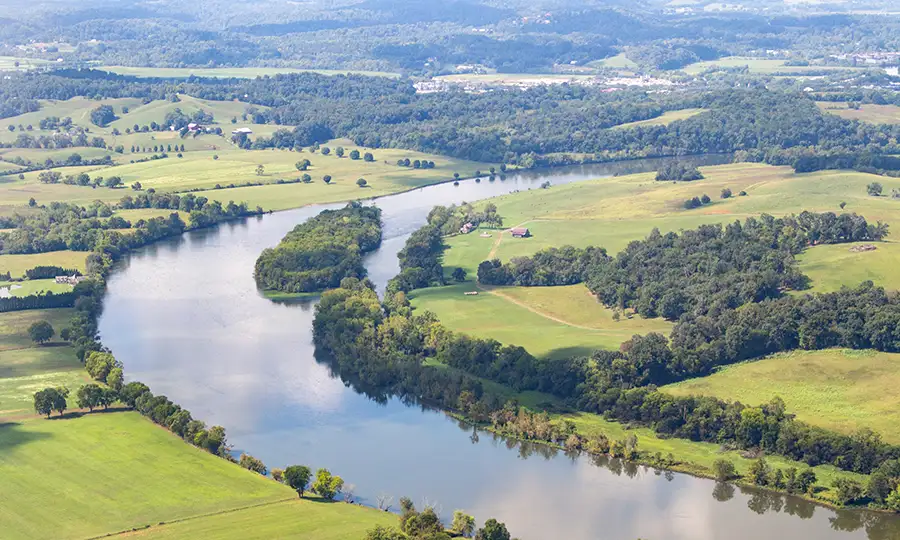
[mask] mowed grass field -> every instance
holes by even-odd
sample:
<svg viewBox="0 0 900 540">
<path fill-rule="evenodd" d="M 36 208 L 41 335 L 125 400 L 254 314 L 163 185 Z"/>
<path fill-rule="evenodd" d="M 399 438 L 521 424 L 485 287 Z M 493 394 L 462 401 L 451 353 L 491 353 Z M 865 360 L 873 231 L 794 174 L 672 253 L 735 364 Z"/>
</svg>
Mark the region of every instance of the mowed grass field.
<svg viewBox="0 0 900 540">
<path fill-rule="evenodd" d="M 0 255 L 0 273 L 10 272 L 12 277 L 23 277 L 26 271 L 37 266 L 58 266 L 67 269 L 75 269 L 84 272 L 87 252 L 80 252 L 65 250 L 34 254 Z"/>
<path fill-rule="evenodd" d="M 72 290 L 73 286 L 66 284 L 62 284 L 56 283 L 54 279 L 38 279 L 36 280 L 27 280 L 19 282 L 10 282 L 0 281 L 0 298 L 5 294 L 14 297 L 28 296 L 45 292 L 53 292 L 54 294 L 67 292 Z M 5 293 L 1 292 L 6 289 Z"/>
<path fill-rule="evenodd" d="M 689 118 L 706 111 L 701 108 L 690 108 L 665 112 L 660 116 L 644 120 L 617 125 L 613 129 L 627 128 L 641 126 L 668 125 L 672 122 Z"/>
<path fill-rule="evenodd" d="M 894 105 L 860 104 L 858 109 L 852 109 L 848 107 L 846 103 L 820 102 L 816 102 L 820 109 L 827 113 L 836 115 L 849 120 L 859 120 L 865 122 L 876 124 L 900 124 L 900 107 Z"/>
<path fill-rule="evenodd" d="M 876 243 L 862 243 L 814 246 L 798 256 L 799 270 L 812 278 L 811 292 L 833 292 L 846 285 L 850 286 L 869 280 L 889 290 L 900 290 L 900 240 L 888 237 L 888 241 Z M 876 251 L 850 251 L 853 246 L 875 244 Z"/>
<path fill-rule="evenodd" d="M 751 405 L 757 405 L 767 402 L 777 395 L 785 401 L 787 411 L 797 415 L 798 419 L 820 427 L 850 434 L 863 427 L 872 428 L 890 443 L 900 443 L 900 397 L 896 390 L 900 383 L 900 354 L 837 349 L 817 351 L 796 351 L 727 367 L 712 375 L 663 387 L 663 391 L 678 395 L 710 395 Z"/>
<path fill-rule="evenodd" d="M 380 76 L 394 78 L 399 77 L 399 73 L 386 72 L 351 70 L 340 70 L 264 67 L 178 68 L 132 67 L 122 66 L 103 66 L 98 69 L 118 74 L 146 78 L 156 77 L 165 78 L 187 78 L 191 76 L 211 78 L 252 78 L 294 73 L 316 73 L 324 75 L 353 75 Z"/>
<path fill-rule="evenodd" d="M 672 325 L 662 320 L 644 320 L 637 316 L 624 317 L 618 322 L 612 320 L 612 311 L 595 301 L 584 286 L 519 288 L 513 287 L 482 289 L 478 295 L 465 295 L 465 291 L 477 291 L 475 284 L 470 282 L 451 286 L 416 290 L 409 295 L 414 308 L 420 311 L 428 310 L 437 313 L 442 322 L 453 330 L 478 337 L 495 339 L 505 344 L 522 346 L 536 356 L 558 358 L 586 355 L 599 348 L 616 348 L 633 335 L 656 331 L 667 334 Z"/>
<path fill-rule="evenodd" d="M 396 515 L 341 503 L 324 503 L 316 499 L 294 499 L 210 516 L 157 526 L 122 536 L 152 540 L 179 540 L 191 538 L 202 538 L 210 540 L 230 540 L 238 537 L 243 540 L 267 540 L 275 538 L 286 538 L 318 540 L 362 539 L 367 531 L 375 526 L 398 527 L 398 519 Z"/>
<path fill-rule="evenodd" d="M 86 373 L 77 359 L 73 348 L 58 338 L 59 331 L 67 325 L 73 314 L 72 309 L 49 309 L 8 312 L 0 314 L 0 425 L 3 417 L 27 415 L 32 411 L 33 404 L 32 397 L 34 392 L 49 386 L 66 386 L 73 390 L 88 381 Z M 27 332 L 29 325 L 41 320 L 47 320 L 57 333 L 49 343 L 39 346 L 32 342 Z"/>
</svg>

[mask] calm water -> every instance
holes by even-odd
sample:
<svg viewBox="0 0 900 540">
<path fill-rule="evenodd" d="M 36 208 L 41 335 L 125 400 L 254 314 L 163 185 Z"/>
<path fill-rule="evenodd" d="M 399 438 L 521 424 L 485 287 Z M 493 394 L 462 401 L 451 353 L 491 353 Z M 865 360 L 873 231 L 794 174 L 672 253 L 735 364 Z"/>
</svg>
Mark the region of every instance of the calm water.
<svg viewBox="0 0 900 540">
<path fill-rule="evenodd" d="M 394 510 L 401 495 L 409 496 L 419 505 L 432 504 L 445 516 L 462 507 L 481 520 L 495 516 L 524 540 L 557 539 L 620 539 L 651 538 L 655 540 L 764 539 L 887 539 L 900 537 L 900 525 L 892 518 L 856 513 L 838 513 L 794 499 L 740 490 L 684 475 L 664 474 L 614 461 L 567 456 L 543 447 L 510 443 L 462 426 L 441 413 L 391 400 L 381 405 L 354 391 L 314 360 L 312 338 L 313 302 L 278 304 L 258 296 L 252 276 L 254 262 L 262 248 L 274 246 L 289 229 L 328 206 L 318 206 L 268 215 L 189 234 L 142 249 L 125 260 L 111 277 L 100 328 L 104 341 L 124 363 L 130 379 L 140 379 L 210 423 L 224 425 L 237 451 L 246 449 L 272 467 L 297 463 L 328 467 L 354 485 L 361 501 L 374 505 L 380 496 L 392 497 Z M 474 200 L 536 187 L 548 180 L 556 184 L 656 168 L 656 162 L 629 162 L 508 175 L 506 181 L 472 181 L 428 187 L 378 200 L 385 222 L 384 246 L 366 259 L 371 277 L 380 287 L 398 271 L 396 253 L 434 205 Z M 710 157 L 709 164 L 724 158 Z"/>
</svg>

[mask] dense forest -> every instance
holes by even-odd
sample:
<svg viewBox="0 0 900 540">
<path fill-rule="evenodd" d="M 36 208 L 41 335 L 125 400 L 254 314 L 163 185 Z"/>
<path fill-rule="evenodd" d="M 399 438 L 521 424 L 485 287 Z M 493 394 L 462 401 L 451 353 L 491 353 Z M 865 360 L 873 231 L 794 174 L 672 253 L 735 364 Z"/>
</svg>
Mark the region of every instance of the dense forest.
<svg viewBox="0 0 900 540">
<path fill-rule="evenodd" d="M 291 293 L 315 292 L 338 286 L 342 279 L 349 277 L 363 278 L 366 272 L 361 259 L 363 255 L 377 248 L 381 242 L 381 210 L 374 206 L 364 206 L 359 203 L 350 203 L 345 208 L 337 210 L 326 210 L 296 227 L 286 235 L 276 247 L 265 249 L 256 261 L 254 274 L 258 288 Z"/>
</svg>

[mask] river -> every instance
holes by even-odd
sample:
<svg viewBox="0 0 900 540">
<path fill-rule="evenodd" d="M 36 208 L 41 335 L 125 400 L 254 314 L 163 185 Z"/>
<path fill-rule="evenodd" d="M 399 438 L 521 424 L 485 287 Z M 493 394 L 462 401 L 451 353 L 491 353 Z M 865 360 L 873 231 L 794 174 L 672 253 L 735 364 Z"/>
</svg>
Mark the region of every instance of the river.
<svg viewBox="0 0 900 540">
<path fill-rule="evenodd" d="M 650 538 L 654 540 L 773 539 L 887 539 L 900 537 L 900 521 L 892 517 L 856 512 L 837 512 L 794 498 L 722 486 L 708 480 L 611 461 L 572 456 L 543 447 L 508 442 L 485 433 L 475 434 L 440 412 L 407 405 L 395 398 L 380 404 L 356 392 L 314 360 L 312 338 L 313 301 L 277 303 L 259 296 L 251 273 L 261 249 L 273 246 L 296 224 L 335 204 L 275 213 L 185 234 L 138 250 L 119 263 L 111 277 L 99 328 L 104 342 L 124 364 L 129 379 L 143 381 L 210 424 L 223 424 L 236 451 L 247 450 L 273 468 L 297 463 L 329 468 L 354 486 L 358 500 L 374 506 L 381 497 L 390 500 L 395 511 L 401 496 L 408 496 L 420 507 L 431 503 L 445 518 L 461 507 L 481 521 L 494 516 L 522 540 Z M 536 188 L 545 181 L 558 184 L 658 168 L 658 162 L 647 160 L 515 173 L 501 179 L 439 184 L 376 200 L 385 224 L 383 246 L 365 259 L 370 276 L 380 288 L 399 271 L 396 253 L 434 205 L 473 201 L 513 191 Z M 724 156 L 706 156 L 699 164 L 723 162 Z"/>
</svg>

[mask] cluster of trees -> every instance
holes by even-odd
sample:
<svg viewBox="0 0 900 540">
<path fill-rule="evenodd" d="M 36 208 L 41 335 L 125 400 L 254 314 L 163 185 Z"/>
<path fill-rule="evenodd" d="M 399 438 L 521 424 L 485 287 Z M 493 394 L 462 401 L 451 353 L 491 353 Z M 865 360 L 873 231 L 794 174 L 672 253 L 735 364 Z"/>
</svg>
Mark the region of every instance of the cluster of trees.
<svg viewBox="0 0 900 540">
<path fill-rule="evenodd" d="M 10 143 L 3 145 L 12 148 L 59 149 L 77 147 L 89 147 L 105 149 L 108 147 L 106 141 L 102 137 L 96 136 L 88 137 L 84 130 L 79 128 L 68 132 L 59 132 L 48 135 L 43 135 L 33 136 L 26 133 L 20 133 L 15 140 Z"/>
<path fill-rule="evenodd" d="M 706 194 L 704 194 L 700 197 L 693 197 L 684 201 L 683 206 L 687 210 L 701 207 L 703 205 L 711 203 L 711 198 Z"/>
<path fill-rule="evenodd" d="M 204 197 L 197 197 L 192 195 L 157 194 L 149 190 L 134 197 L 126 195 L 116 207 L 121 209 L 140 208 L 165 208 L 190 212 L 190 225 L 185 224 L 178 213 L 173 213 L 168 216 L 140 220 L 133 224 L 113 214 L 114 208 L 103 202 L 96 201 L 87 207 L 55 202 L 24 215 L 17 213 L 3 221 L 4 226 L 13 230 L 0 234 L 0 253 L 20 254 L 25 253 L 38 253 L 61 250 L 90 251 L 101 247 L 106 251 L 118 253 L 144 245 L 164 237 L 180 234 L 186 230 L 204 227 L 235 218 L 261 214 L 262 208 L 249 209 L 245 203 L 236 204 L 231 200 L 225 207 L 218 201 L 209 201 Z M 122 234 L 115 229 L 130 228 L 136 229 L 130 234 Z"/>
<path fill-rule="evenodd" d="M 101 105 L 91 111 L 90 115 L 90 119 L 92 123 L 98 126 L 103 127 L 107 126 L 110 123 L 118 119 L 113 109 L 110 105 Z"/>
<path fill-rule="evenodd" d="M 460 510 L 454 512 L 452 523 L 449 528 L 445 527 L 432 506 L 427 506 L 421 511 L 417 511 L 413 502 L 407 496 L 400 499 L 399 529 L 395 528 L 378 526 L 366 532 L 365 540 L 449 540 L 456 537 L 471 538 L 478 540 L 511 540 L 510 535 L 505 525 L 492 518 L 487 520 L 483 527 L 477 529 L 474 517 Z"/>
<path fill-rule="evenodd" d="M 687 163 L 676 161 L 671 161 L 658 170 L 656 176 L 656 181 L 692 181 L 705 178 L 696 166 Z"/>
<path fill-rule="evenodd" d="M 259 288 L 295 293 L 319 291 L 336 286 L 346 277 L 364 278 L 366 272 L 362 262 L 362 256 L 380 246 L 382 234 L 380 209 L 373 206 L 364 206 L 359 203 L 351 203 L 341 210 L 327 210 L 297 226 L 282 239 L 278 246 L 264 250 L 256 261 L 254 275 Z"/>
<path fill-rule="evenodd" d="M 548 286 L 569 285 L 583 282 L 586 271 L 610 260 L 605 249 L 590 247 L 581 249 L 570 246 L 539 251 L 530 257 L 513 257 L 507 264 L 502 264 L 499 259 L 484 261 L 478 265 L 477 279 L 481 283 L 491 285 Z"/>
<path fill-rule="evenodd" d="M 41 183 L 50 184 L 54 184 L 61 183 L 69 185 L 88 186 L 96 188 L 103 185 L 111 189 L 117 188 L 123 185 L 123 181 L 121 177 L 117 176 L 112 176 L 105 178 L 101 176 L 94 176 L 93 178 L 86 172 L 79 173 L 78 175 L 67 175 L 64 177 L 57 171 L 48 170 L 42 172 L 38 175 L 38 179 Z"/>
<path fill-rule="evenodd" d="M 17 311 L 35 309 L 44 309 L 70 307 L 74 304 L 76 297 L 72 292 L 56 293 L 55 294 L 51 291 L 46 291 L 42 293 L 23 296 L 13 296 L 0 298 L 0 313 L 12 311 Z"/>
<path fill-rule="evenodd" d="M 52 266 L 40 265 L 27 270 L 26 270 L 25 275 L 27 279 L 48 279 L 63 275 L 81 275 L 77 269 L 68 269 L 57 266 Z"/>
<path fill-rule="evenodd" d="M 397 159 L 397 166 L 406 167 L 410 167 L 416 169 L 432 169 L 436 167 L 434 161 L 425 160 L 421 160 L 417 159 L 412 161 L 409 158 Z"/>
</svg>

